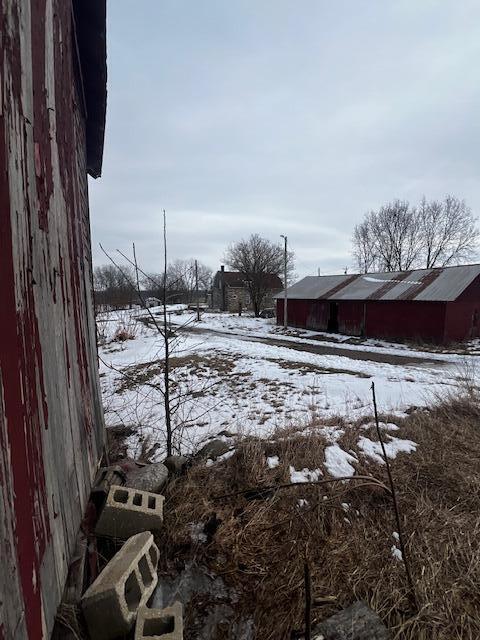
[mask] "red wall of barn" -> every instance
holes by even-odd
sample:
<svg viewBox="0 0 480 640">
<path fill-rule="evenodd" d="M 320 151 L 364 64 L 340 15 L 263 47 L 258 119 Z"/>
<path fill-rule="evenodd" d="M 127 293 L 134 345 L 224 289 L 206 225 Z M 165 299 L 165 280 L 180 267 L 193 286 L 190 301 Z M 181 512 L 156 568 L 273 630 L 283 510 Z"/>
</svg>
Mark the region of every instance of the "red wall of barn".
<svg viewBox="0 0 480 640">
<path fill-rule="evenodd" d="M 90 241 L 86 165 L 86 120 L 74 75 L 75 46 L 72 31 L 71 3 L 58 0 L 0 0 L 2 35 L 0 45 L 0 342 L 0 638 L 37 640 L 50 637 L 56 611 L 63 590 L 69 562 L 103 444 L 104 433 L 99 392 L 92 299 Z"/>
<path fill-rule="evenodd" d="M 289 326 L 305 328 L 308 323 L 307 321 L 309 314 L 312 301 L 306 300 L 289 300 L 287 314 Z M 284 299 L 277 299 L 277 324 L 283 324 L 284 308 Z"/>
<path fill-rule="evenodd" d="M 369 337 L 376 337 L 392 339 L 407 339 L 436 342 L 440 343 L 444 341 L 446 304 L 439 302 L 426 302 L 402 300 L 388 301 L 377 301 L 371 300 L 367 302 L 365 335 Z"/>
<path fill-rule="evenodd" d="M 445 338 L 446 315 L 447 303 L 408 301 L 381 301 L 369 300 L 367 301 L 338 301 L 338 332 L 350 335 L 364 335 L 371 337 L 394 339 L 407 339 L 437 342 L 442 343 Z M 288 300 L 288 325 L 320 331 L 326 331 L 328 326 L 329 301 Z M 458 303 L 449 303 L 456 306 L 450 313 L 450 332 L 452 336 L 462 332 L 467 318 L 471 318 L 472 302 L 464 302 L 463 307 Z M 283 300 L 277 300 L 277 318 L 279 324 L 283 323 Z M 449 336 L 448 339 L 457 339 Z"/>
<path fill-rule="evenodd" d="M 324 301 L 312 301 L 308 307 L 307 316 L 307 327 L 316 331 L 326 331 L 328 326 L 329 310 L 328 302 Z"/>
<path fill-rule="evenodd" d="M 365 311 L 366 307 L 364 301 L 339 301 L 338 306 L 338 324 L 339 332 L 344 334 L 358 336 L 364 335 L 365 325 Z"/>
<path fill-rule="evenodd" d="M 465 290 L 458 299 L 454 302 L 447 303 L 447 307 L 445 327 L 446 341 L 461 341 L 472 338 L 480 337 L 480 277 L 477 277 Z"/>
</svg>

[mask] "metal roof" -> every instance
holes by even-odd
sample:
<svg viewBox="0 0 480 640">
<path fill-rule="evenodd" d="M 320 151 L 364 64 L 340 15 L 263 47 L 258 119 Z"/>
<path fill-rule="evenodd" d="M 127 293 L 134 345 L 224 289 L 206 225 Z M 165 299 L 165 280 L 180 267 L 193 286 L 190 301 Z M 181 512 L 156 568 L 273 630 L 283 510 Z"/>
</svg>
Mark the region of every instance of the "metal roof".
<svg viewBox="0 0 480 640">
<path fill-rule="evenodd" d="M 307 276 L 287 289 L 288 299 L 316 299 L 326 297 L 330 291 L 352 277 L 347 275 L 334 275 L 330 276 Z M 284 291 L 273 297 L 278 298 L 284 298 Z"/>
<path fill-rule="evenodd" d="M 461 266 L 393 272 L 329 276 L 307 276 L 291 287 L 287 291 L 289 299 L 369 300 L 409 300 L 446 302 L 456 300 L 459 296 L 473 281 L 480 273 L 480 264 Z M 283 298 L 283 292 L 274 297 Z"/>
</svg>

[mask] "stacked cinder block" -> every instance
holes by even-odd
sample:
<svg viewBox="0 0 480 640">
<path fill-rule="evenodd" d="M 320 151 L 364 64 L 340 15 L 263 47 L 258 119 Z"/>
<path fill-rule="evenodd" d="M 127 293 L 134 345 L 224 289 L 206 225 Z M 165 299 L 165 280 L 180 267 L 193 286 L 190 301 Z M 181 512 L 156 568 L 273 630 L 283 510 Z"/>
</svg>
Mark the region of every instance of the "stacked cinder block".
<svg viewBox="0 0 480 640">
<path fill-rule="evenodd" d="M 105 505 L 99 519 L 95 530 L 97 535 L 115 537 L 124 539 L 143 531 L 154 531 L 161 528 L 163 521 L 163 510 L 164 496 L 123 486 L 112 485 L 109 492 Z"/>
<path fill-rule="evenodd" d="M 82 597 L 82 609 L 92 640 L 110 640 L 128 632 L 134 624 L 139 608 L 145 605 L 153 592 L 158 581 L 157 568 L 159 552 L 150 532 L 142 532 L 130 538 L 115 555 Z"/>
<path fill-rule="evenodd" d="M 183 640 L 183 619 L 182 604 L 176 601 L 172 606 L 161 609 L 152 609 L 144 606 L 139 609 L 138 614 L 135 631 L 135 640 L 144 640 L 148 639 L 153 640 Z"/>
</svg>

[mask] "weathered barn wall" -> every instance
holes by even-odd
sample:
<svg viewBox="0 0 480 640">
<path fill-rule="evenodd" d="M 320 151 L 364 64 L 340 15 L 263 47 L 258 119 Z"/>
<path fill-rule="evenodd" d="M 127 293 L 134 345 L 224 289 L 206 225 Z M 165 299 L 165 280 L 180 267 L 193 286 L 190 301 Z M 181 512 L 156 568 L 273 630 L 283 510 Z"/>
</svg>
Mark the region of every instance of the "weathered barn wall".
<svg viewBox="0 0 480 640">
<path fill-rule="evenodd" d="M 72 25 L 71 3 L 60 0 L 0 0 L 1 33 L 0 92 L 0 551 L 0 638 L 48 638 L 66 577 L 68 562 L 103 445 L 104 433 L 99 395 L 92 299 L 90 241 L 86 165 L 86 128 Z"/>
<path fill-rule="evenodd" d="M 361 301 L 340 301 L 338 304 L 338 329 L 340 333 L 356 336 L 361 336 L 365 334 L 365 326 L 368 303 Z"/>
<path fill-rule="evenodd" d="M 445 341 L 469 338 L 473 309 L 480 306 L 475 300 L 449 303 L 409 301 L 378 301 L 374 300 L 362 301 L 302 300 L 294 299 L 288 301 L 288 325 L 318 331 L 331 331 L 350 335 L 394 339 L 409 339 L 441 343 Z M 283 324 L 283 300 L 277 298 L 277 324 Z M 337 305 L 337 327 L 332 329 L 330 322 L 332 304 Z M 446 308 L 451 309 L 446 317 Z M 451 330 L 446 331 L 447 325 Z"/>
<path fill-rule="evenodd" d="M 478 277 L 468 286 L 455 302 L 451 302 L 447 304 L 446 317 L 446 326 L 445 330 L 446 340 L 451 342 L 462 341 L 467 339 L 480 337 L 480 277 Z"/>
<path fill-rule="evenodd" d="M 459 342 L 480 336 L 479 330 L 480 316 L 480 303 L 469 301 L 458 301 L 446 303 L 445 336 L 445 342 Z"/>
<path fill-rule="evenodd" d="M 301 327 L 305 328 L 307 325 L 307 320 L 312 301 L 306 300 L 289 300 L 287 312 L 288 325 L 294 327 Z M 276 310 L 277 324 L 283 325 L 284 303 L 283 299 L 277 298 L 276 303 Z"/>
<path fill-rule="evenodd" d="M 370 337 L 375 337 L 391 339 L 408 339 L 429 342 L 440 343 L 444 342 L 446 302 L 425 302 L 404 300 L 386 301 L 367 301 L 365 336 Z"/>
<path fill-rule="evenodd" d="M 312 330 L 323 331 L 327 331 L 328 327 L 329 311 L 329 303 L 324 301 L 313 301 L 308 305 L 308 309 L 306 317 L 306 326 Z M 287 316 L 292 315 L 297 318 L 297 322 L 303 315 L 303 305 L 299 305 L 298 310 L 293 302 L 293 306 L 289 303 L 287 310 Z"/>
</svg>

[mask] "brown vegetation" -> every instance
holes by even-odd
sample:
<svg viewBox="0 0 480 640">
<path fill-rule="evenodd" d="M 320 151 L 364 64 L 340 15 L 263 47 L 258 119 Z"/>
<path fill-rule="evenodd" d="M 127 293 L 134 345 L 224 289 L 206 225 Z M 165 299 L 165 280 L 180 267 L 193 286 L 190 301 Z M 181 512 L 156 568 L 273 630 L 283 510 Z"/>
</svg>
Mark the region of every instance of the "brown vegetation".
<svg viewBox="0 0 480 640">
<path fill-rule="evenodd" d="M 239 494 L 219 500 L 215 497 L 233 493 L 255 486 L 289 482 L 289 468 L 321 468 L 327 477 L 323 462 L 326 439 L 310 428 L 306 436 L 294 431 L 280 433 L 270 441 L 247 439 L 238 444 L 234 456 L 209 468 L 199 463 L 170 485 L 167 494 L 165 527 L 161 539 L 164 572 L 180 568 L 184 561 L 193 560 L 219 575 L 238 595 L 234 616 L 252 616 L 257 637 L 266 640 L 289 638 L 292 630 L 302 628 L 304 603 L 303 580 L 305 559 L 310 565 L 315 606 L 312 617 L 318 621 L 358 599 L 364 599 L 384 620 L 396 640 L 471 640 L 480 638 L 480 410 L 476 399 L 471 396 L 446 400 L 430 411 L 417 411 L 401 422 L 400 437 L 408 437 L 419 444 L 416 453 L 399 455 L 392 463 L 419 609 L 413 612 L 408 603 L 404 564 L 392 556 L 394 518 L 389 495 L 380 489 L 338 482 L 330 485 L 295 486 L 251 499 Z M 221 523 L 209 543 L 191 542 L 191 523 L 207 522 L 214 512 Z M 372 464 L 360 455 L 357 474 L 373 475 L 386 483 L 385 466 Z M 351 426 L 339 442 L 345 450 L 353 449 L 360 432 L 374 438 L 373 431 L 366 431 L 358 424 Z M 185 638 L 195 638 L 192 612 L 187 606 Z M 272 470 L 265 464 L 268 455 L 279 455 L 280 465 Z M 226 630 L 217 638 L 230 638 Z"/>
</svg>

